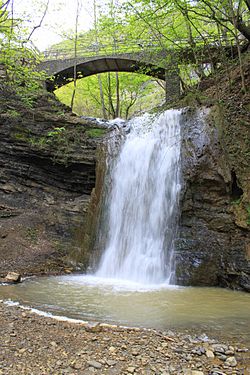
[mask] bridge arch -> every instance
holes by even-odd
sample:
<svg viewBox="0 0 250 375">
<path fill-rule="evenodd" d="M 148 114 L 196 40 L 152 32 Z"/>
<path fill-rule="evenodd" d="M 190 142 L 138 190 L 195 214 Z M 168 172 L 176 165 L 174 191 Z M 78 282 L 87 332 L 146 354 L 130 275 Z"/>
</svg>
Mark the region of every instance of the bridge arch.
<svg viewBox="0 0 250 375">
<path fill-rule="evenodd" d="M 56 89 L 68 83 L 74 79 L 74 66 L 76 66 L 77 78 L 83 78 L 100 73 L 111 72 L 124 72 L 141 73 L 166 81 L 166 100 L 172 100 L 179 96 L 180 92 L 180 81 L 178 73 L 178 68 L 174 59 L 168 51 L 164 50 L 160 50 L 160 51 L 152 53 L 152 51 L 144 51 L 127 53 L 93 56 L 80 56 L 76 58 L 62 58 L 60 55 L 52 60 L 45 60 L 38 65 L 38 70 L 46 71 L 48 79 L 46 81 L 46 87 L 48 91 L 52 92 Z"/>
<path fill-rule="evenodd" d="M 154 65 L 150 63 L 146 63 L 138 60 L 118 57 L 103 57 L 99 58 L 94 58 L 81 62 L 76 65 L 77 78 L 84 78 L 93 75 L 101 73 L 110 72 L 132 72 L 141 73 L 163 80 L 165 80 L 166 73 L 164 68 Z M 63 69 L 55 71 L 52 78 L 46 80 L 46 86 L 47 90 L 51 92 L 60 87 L 70 82 L 74 79 L 74 64 L 71 63 L 70 65 Z M 53 61 L 51 63 L 53 66 Z"/>
</svg>

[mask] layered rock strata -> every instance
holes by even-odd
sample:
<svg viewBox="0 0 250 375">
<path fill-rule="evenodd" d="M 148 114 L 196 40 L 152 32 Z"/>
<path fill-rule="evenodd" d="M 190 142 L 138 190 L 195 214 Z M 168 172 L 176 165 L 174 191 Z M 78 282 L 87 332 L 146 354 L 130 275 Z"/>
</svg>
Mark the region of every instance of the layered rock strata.
<svg viewBox="0 0 250 375">
<path fill-rule="evenodd" d="M 71 271 L 71 253 L 79 250 L 90 195 L 95 183 L 96 151 L 100 142 L 106 131 L 95 122 L 78 118 L 68 112 L 66 108 L 56 102 L 52 95 L 44 95 L 38 98 L 32 109 L 25 108 L 15 94 L 2 83 L 0 97 L 0 208 L 0 275 L 5 276 L 8 271 L 15 271 L 24 274 Z"/>
</svg>

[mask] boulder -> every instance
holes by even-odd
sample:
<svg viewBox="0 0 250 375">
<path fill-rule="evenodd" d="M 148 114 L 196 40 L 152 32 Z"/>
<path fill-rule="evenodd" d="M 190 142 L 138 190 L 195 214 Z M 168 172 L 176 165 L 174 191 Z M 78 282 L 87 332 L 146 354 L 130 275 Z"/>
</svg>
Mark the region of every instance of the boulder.
<svg viewBox="0 0 250 375">
<path fill-rule="evenodd" d="M 21 282 L 21 275 L 19 273 L 13 272 L 9 272 L 5 278 L 5 281 L 11 283 L 17 283 Z"/>
</svg>

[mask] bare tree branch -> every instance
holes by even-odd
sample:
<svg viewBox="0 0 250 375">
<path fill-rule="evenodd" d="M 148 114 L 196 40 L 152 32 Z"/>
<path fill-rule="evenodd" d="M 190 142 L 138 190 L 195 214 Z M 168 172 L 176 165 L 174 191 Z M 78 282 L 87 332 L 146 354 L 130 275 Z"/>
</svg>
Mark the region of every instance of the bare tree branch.
<svg viewBox="0 0 250 375">
<path fill-rule="evenodd" d="M 40 20 L 39 24 L 34 27 L 33 28 L 28 37 L 26 41 L 27 43 L 30 40 L 33 34 L 37 29 L 41 27 L 45 17 L 46 16 L 49 4 L 49 1 L 51 0 L 47 0 L 47 2 L 45 8 L 45 9 Z"/>
</svg>

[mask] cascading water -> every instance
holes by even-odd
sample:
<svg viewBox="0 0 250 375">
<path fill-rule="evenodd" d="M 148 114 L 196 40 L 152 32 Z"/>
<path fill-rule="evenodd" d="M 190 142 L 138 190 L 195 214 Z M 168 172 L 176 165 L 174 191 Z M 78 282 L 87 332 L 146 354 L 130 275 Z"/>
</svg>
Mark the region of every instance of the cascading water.
<svg viewBox="0 0 250 375">
<path fill-rule="evenodd" d="M 121 279 L 147 284 L 168 283 L 173 282 L 173 254 L 177 220 L 178 204 L 178 199 L 180 188 L 180 118 L 181 112 L 177 110 L 169 110 L 156 117 L 148 114 L 131 120 L 129 124 L 130 132 L 127 136 L 111 172 L 112 185 L 110 194 L 109 221 L 109 230 L 106 248 L 101 259 L 99 268 L 96 273 L 97 276 Z"/>
</svg>

